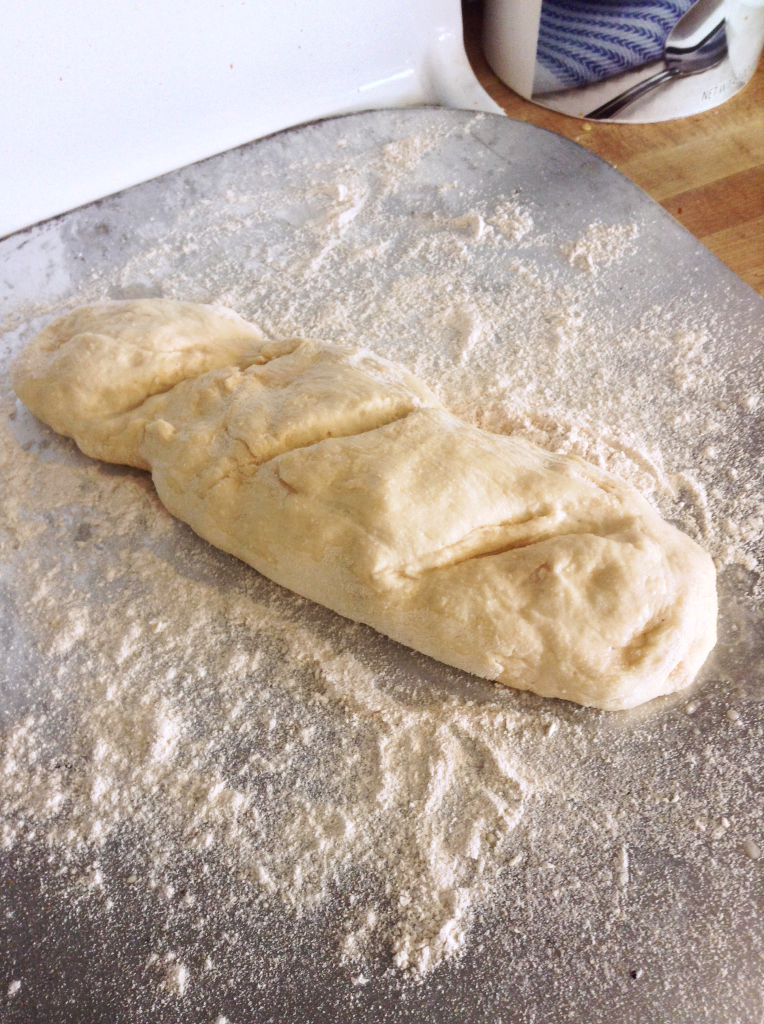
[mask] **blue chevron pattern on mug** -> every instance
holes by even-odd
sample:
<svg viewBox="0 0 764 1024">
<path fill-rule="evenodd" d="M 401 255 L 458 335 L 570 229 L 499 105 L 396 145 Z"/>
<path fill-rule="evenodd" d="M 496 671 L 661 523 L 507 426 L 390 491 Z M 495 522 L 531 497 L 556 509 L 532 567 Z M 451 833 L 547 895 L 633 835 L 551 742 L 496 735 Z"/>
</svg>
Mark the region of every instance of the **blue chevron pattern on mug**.
<svg viewBox="0 0 764 1024">
<path fill-rule="evenodd" d="M 678 20 L 693 5 L 693 0 L 600 0 L 543 0 L 541 12 L 537 53 L 538 72 L 533 92 L 549 92 L 590 84 L 661 58 L 666 37 Z"/>
</svg>

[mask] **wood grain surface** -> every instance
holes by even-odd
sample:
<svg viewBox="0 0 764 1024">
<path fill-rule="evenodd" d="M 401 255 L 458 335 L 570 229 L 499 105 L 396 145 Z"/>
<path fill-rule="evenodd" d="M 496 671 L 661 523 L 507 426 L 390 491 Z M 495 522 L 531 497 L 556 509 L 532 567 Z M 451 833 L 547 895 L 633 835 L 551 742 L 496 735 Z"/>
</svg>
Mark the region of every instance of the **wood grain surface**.
<svg viewBox="0 0 764 1024">
<path fill-rule="evenodd" d="M 672 121 L 641 125 L 586 122 L 535 105 L 512 92 L 491 70 L 482 51 L 482 3 L 464 2 L 465 43 L 468 56 L 480 83 L 510 117 L 542 126 L 579 143 L 617 167 L 659 203 L 740 277 L 764 296 L 764 60 L 751 81 L 740 93 L 711 111 Z"/>
</svg>

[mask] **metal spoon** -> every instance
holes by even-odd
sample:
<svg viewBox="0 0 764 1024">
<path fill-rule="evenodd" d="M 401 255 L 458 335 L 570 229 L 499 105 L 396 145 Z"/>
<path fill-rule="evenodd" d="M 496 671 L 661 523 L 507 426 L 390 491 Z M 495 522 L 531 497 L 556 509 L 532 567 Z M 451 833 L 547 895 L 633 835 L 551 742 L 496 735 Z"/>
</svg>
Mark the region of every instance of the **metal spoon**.
<svg viewBox="0 0 764 1024">
<path fill-rule="evenodd" d="M 722 10 L 725 0 L 698 0 L 678 21 L 667 37 L 663 53 L 665 69 L 625 91 L 586 115 L 590 119 L 606 119 L 659 85 L 673 78 L 697 74 L 718 65 L 725 57 L 728 50 L 724 15 Z"/>
</svg>

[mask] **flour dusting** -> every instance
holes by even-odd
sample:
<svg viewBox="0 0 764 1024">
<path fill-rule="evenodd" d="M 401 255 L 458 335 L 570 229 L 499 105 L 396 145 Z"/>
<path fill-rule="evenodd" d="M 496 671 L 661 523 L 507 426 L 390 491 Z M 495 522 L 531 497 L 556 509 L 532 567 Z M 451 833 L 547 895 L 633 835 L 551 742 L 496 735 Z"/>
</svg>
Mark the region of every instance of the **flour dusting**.
<svg viewBox="0 0 764 1024">
<path fill-rule="evenodd" d="M 700 878 L 708 905 L 725 909 L 761 856 L 760 808 L 749 795 L 762 726 L 731 682 L 737 641 L 754 636 L 750 607 L 735 610 L 735 635 L 722 642 L 711 685 L 619 717 L 509 691 L 432 662 L 284 591 L 196 538 L 161 506 L 145 473 L 99 465 L 38 424 L 10 392 L 4 365 L 0 433 L 0 582 L 12 596 L 13 628 L 2 654 L 8 692 L 0 746 L 0 837 L 3 851 L 42 850 L 59 897 L 77 913 L 114 914 L 125 894 L 158 923 L 147 939 L 140 975 L 163 1006 L 189 1005 L 200 993 L 225 988 L 220 965 L 247 947 L 249 928 L 315 921 L 358 999 L 386 972 L 420 982 L 442 964 L 469 956 L 471 938 L 486 920 L 529 971 L 547 971 L 557 932 L 575 937 L 579 968 L 639 983 L 644 966 L 609 961 L 617 932 L 664 903 L 649 858 L 662 857 Z M 119 213 L 93 209 L 70 214 L 75 240 L 104 223 L 102 256 L 88 264 L 65 299 L 17 307 L 8 323 L 3 360 L 63 309 L 99 299 L 158 295 L 232 308 L 273 338 L 309 336 L 364 345 L 409 367 L 466 421 L 587 460 L 628 480 L 756 594 L 763 562 L 764 500 L 739 439 L 754 436 L 764 390 L 760 364 L 720 366 L 718 323 L 684 305 L 647 306 L 626 317 L 608 276 L 634 259 L 641 225 L 591 223 L 577 239 L 547 225 L 529 197 L 459 185 L 458 154 L 478 118 L 448 124 L 433 117 L 433 125 L 390 142 L 351 144 L 338 121 L 331 146 L 310 162 L 279 138 L 265 141 L 282 163 L 240 166 L 180 206 L 170 225 L 141 221 L 138 241 L 122 247 Z M 736 741 L 735 755 L 701 736 L 721 721 Z M 6 994 L 20 1000 L 26 988 L 9 973 Z M 682 930 L 661 933 L 678 953 Z M 253 977 L 264 987 L 276 960 Z"/>
</svg>

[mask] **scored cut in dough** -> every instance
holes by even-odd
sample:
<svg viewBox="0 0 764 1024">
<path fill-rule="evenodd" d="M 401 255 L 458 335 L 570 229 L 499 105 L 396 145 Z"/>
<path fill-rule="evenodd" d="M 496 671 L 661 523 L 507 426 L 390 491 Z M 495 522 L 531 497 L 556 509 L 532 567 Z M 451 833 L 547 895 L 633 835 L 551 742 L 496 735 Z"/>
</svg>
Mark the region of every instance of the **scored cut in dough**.
<svg viewBox="0 0 764 1024">
<path fill-rule="evenodd" d="M 447 664 L 504 684 L 605 709 L 625 709 L 690 684 L 716 641 L 716 588 L 713 561 L 694 541 L 664 521 L 633 487 L 575 457 L 553 455 L 530 443 L 471 427 L 450 414 L 426 386 L 402 367 L 367 351 L 304 338 L 272 342 L 231 311 L 166 300 L 139 300 L 86 306 L 50 324 L 20 354 L 11 366 L 13 388 L 34 414 L 93 456 L 150 470 L 159 496 L 168 509 L 208 541 L 242 559 L 274 581 Z"/>
</svg>

